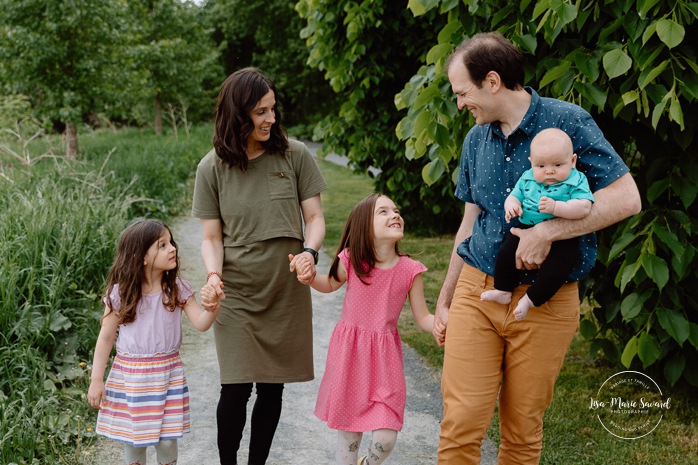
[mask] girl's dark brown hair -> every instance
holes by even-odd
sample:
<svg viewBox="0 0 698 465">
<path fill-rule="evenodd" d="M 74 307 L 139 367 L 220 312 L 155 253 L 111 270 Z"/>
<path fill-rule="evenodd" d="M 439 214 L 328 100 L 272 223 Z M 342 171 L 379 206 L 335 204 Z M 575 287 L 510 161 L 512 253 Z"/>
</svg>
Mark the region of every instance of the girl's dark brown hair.
<svg viewBox="0 0 698 465">
<path fill-rule="evenodd" d="M 142 299 L 142 287 L 145 280 L 145 273 L 144 258 L 149 248 L 161 237 L 165 230 L 170 231 L 171 243 L 176 249 L 176 244 L 169 228 L 162 222 L 150 219 L 137 221 L 126 228 L 119 237 L 116 256 L 108 277 L 104 298 L 106 304 L 110 311 L 114 311 L 114 306 L 110 297 L 115 285 L 118 285 L 118 292 L 120 303 L 118 311 L 118 324 L 126 324 L 135 321 L 137 304 Z M 177 255 L 175 268 L 164 272 L 162 279 L 162 297 L 165 307 L 170 311 L 174 311 L 177 306 L 181 306 L 186 303 L 177 301 L 179 293 L 177 282 L 179 266 L 179 255 Z"/>
<path fill-rule="evenodd" d="M 260 100 L 271 90 L 278 99 L 278 94 L 272 81 L 255 68 L 244 68 L 233 73 L 224 82 L 220 90 L 215 110 L 213 145 L 218 157 L 230 167 L 237 167 L 243 172 L 247 170 L 249 160 L 245 151 L 248 139 L 255 129 L 250 114 Z M 282 116 L 277 106 L 275 112 L 275 122 L 271 127 L 269 140 L 262 143 L 267 152 L 285 155 L 288 148 L 288 141 L 286 132 L 282 125 Z"/>
<path fill-rule="evenodd" d="M 375 267 L 376 261 L 373 232 L 373 222 L 375 206 L 378 198 L 386 195 L 379 193 L 374 193 L 361 200 L 351 211 L 345 224 L 335 258 L 330 268 L 329 274 L 333 279 L 338 280 L 339 255 L 345 248 L 349 248 L 350 263 L 356 274 L 362 282 L 366 283 L 363 278 L 368 277 L 371 271 Z M 406 255 L 400 252 L 396 242 L 394 251 L 399 255 Z"/>
</svg>

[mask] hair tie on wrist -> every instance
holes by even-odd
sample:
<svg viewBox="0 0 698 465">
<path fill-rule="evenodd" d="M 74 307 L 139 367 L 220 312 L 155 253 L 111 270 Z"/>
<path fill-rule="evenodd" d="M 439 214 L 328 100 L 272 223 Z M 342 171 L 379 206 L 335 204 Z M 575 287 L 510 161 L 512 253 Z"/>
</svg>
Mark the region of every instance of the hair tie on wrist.
<svg viewBox="0 0 698 465">
<path fill-rule="evenodd" d="M 222 275 L 220 272 L 216 271 L 212 271 L 207 274 L 206 283 L 210 278 L 210 277 L 214 275 L 218 276 L 221 282 L 223 281 Z"/>
</svg>

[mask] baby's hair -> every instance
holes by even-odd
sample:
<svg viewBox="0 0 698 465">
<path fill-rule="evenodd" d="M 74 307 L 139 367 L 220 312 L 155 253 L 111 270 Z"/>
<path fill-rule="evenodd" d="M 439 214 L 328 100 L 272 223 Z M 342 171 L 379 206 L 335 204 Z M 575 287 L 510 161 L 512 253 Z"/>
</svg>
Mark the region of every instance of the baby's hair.
<svg viewBox="0 0 698 465">
<path fill-rule="evenodd" d="M 351 265 L 361 281 L 365 282 L 363 278 L 368 276 L 375 266 L 376 260 L 373 232 L 373 221 L 375 205 L 379 197 L 386 196 L 380 193 L 374 193 L 361 200 L 351 211 L 344 227 L 337 252 L 330 269 L 329 274 L 333 279 L 338 280 L 339 254 L 348 247 Z M 400 252 L 396 242 L 394 251 L 399 255 L 405 255 Z"/>
<path fill-rule="evenodd" d="M 109 273 L 104 296 L 104 300 L 110 311 L 115 311 L 110 295 L 117 284 L 120 303 L 118 314 L 119 324 L 126 324 L 134 321 L 136 317 L 136 308 L 142 297 L 142 287 L 145 280 L 145 272 L 144 259 L 148 250 L 162 235 L 165 230 L 170 231 L 171 243 L 176 249 L 176 244 L 168 226 L 157 220 L 148 219 L 136 221 L 125 229 L 119 237 L 116 257 Z M 170 311 L 174 311 L 176 307 L 185 304 L 177 301 L 179 290 L 177 284 L 179 265 L 179 255 L 177 255 L 175 268 L 164 272 L 162 279 L 162 297 L 165 307 Z"/>
</svg>

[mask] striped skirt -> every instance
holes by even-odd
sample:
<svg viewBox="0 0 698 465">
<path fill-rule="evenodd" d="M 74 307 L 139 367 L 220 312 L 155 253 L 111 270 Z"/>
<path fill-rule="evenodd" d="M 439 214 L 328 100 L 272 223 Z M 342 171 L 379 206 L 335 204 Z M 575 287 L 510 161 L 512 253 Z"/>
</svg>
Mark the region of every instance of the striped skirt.
<svg viewBox="0 0 698 465">
<path fill-rule="evenodd" d="M 114 440 L 138 447 L 154 446 L 161 440 L 177 439 L 190 430 L 189 397 L 188 389 L 181 359 L 178 352 L 148 357 L 132 357 L 116 354 L 106 384 L 106 398 L 100 406 L 96 428 L 96 432 Z"/>
</svg>

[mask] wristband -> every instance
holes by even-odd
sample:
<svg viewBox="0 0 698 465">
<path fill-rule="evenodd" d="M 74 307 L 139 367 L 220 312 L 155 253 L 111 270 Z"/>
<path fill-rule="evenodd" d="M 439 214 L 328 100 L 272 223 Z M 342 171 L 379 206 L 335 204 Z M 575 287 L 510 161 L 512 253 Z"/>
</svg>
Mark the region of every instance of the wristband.
<svg viewBox="0 0 698 465">
<path fill-rule="evenodd" d="M 220 272 L 216 271 L 212 271 L 207 274 L 206 283 L 210 278 L 210 277 L 214 275 L 218 276 L 221 282 L 223 281 L 222 275 Z"/>
<path fill-rule="evenodd" d="M 314 264 L 317 265 L 319 257 L 319 255 L 317 251 L 311 248 L 305 248 L 304 247 L 303 252 L 307 252 L 311 254 L 313 256 L 314 260 Z"/>
</svg>

